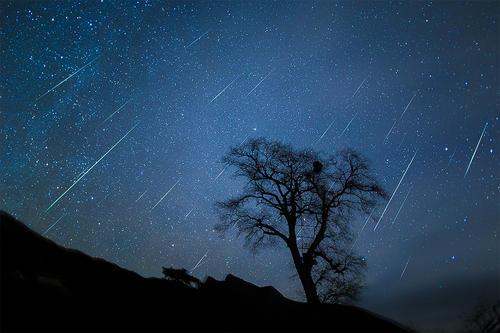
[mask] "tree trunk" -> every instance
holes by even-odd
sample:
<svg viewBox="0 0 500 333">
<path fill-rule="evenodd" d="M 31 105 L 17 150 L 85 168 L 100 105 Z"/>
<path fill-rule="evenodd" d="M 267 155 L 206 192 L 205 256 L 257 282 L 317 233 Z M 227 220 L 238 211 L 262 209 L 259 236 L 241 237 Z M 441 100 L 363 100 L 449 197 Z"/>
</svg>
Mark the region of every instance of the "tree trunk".
<svg viewBox="0 0 500 333">
<path fill-rule="evenodd" d="M 292 256 L 294 263 L 296 269 L 304 291 L 306 297 L 307 303 L 320 303 L 319 298 L 317 292 L 316 286 L 312 278 L 312 266 L 308 264 L 303 262 L 303 258 L 301 257 L 297 247 L 294 245 L 289 246 Z"/>
<path fill-rule="evenodd" d="M 302 268 L 302 273 L 299 272 L 299 277 L 301 281 L 306 297 L 307 302 L 310 303 L 320 303 L 316 288 L 316 285 L 315 285 L 311 275 L 311 269 L 308 269 Z"/>
</svg>

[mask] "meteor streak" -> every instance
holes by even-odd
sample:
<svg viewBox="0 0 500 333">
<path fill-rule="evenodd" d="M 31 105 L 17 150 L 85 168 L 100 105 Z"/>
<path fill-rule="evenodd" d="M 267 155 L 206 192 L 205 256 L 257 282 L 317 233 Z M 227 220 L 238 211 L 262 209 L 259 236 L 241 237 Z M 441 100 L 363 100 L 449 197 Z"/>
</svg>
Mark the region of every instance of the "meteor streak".
<svg viewBox="0 0 500 333">
<path fill-rule="evenodd" d="M 387 209 L 392 200 L 400 185 L 403 180 L 413 161 L 417 153 L 416 151 L 412 158 L 404 172 L 400 180 L 391 196 L 382 213 L 377 223 L 374 228 L 374 232 L 376 230 Z"/>
<path fill-rule="evenodd" d="M 261 79 L 257 85 L 252 89 L 251 90 L 247 95 L 247 97 L 264 81 L 267 77 L 271 75 L 274 70 L 273 68 L 265 77 Z"/>
<path fill-rule="evenodd" d="M 80 177 L 85 171 L 82 171 L 76 178 Z"/>
<path fill-rule="evenodd" d="M 394 122 L 392 126 L 386 135 L 384 139 L 384 143 L 385 142 L 391 133 L 397 122 L 397 120 L 395 121 Z"/>
<path fill-rule="evenodd" d="M 244 139 L 238 146 L 239 148 L 242 144 L 243 146 L 243 143 L 247 140 L 248 136 L 247 134 Z"/>
<path fill-rule="evenodd" d="M 38 97 L 35 101 L 36 102 L 54 90 L 62 84 L 68 80 L 72 77 L 77 74 L 84 69 L 89 66 L 99 58 L 99 56 L 97 56 L 89 62 L 82 67 L 77 70 L 71 74 L 63 80 L 56 85 L 50 89 L 45 93 Z"/>
<path fill-rule="evenodd" d="M 369 221 L 375 209 L 376 208 L 373 208 L 369 215 L 365 221 L 365 222 L 362 228 L 358 234 L 358 237 L 357 235 L 356 239 L 352 245 L 351 248 L 352 249 L 356 243 L 359 238 L 360 234 L 362 233 Z"/>
<path fill-rule="evenodd" d="M 224 173 L 228 166 L 226 165 L 220 172 L 213 180 L 214 182 Z M 247 134 L 243 140 L 237 147 L 239 147 L 243 145 L 248 138 L 249 135 Z M 186 216 L 186 217 L 192 212 L 190 211 Z"/>
<path fill-rule="evenodd" d="M 227 167 L 226 165 L 222 170 L 214 179 L 215 182 L 222 174 L 223 174 Z"/>
<path fill-rule="evenodd" d="M 409 133 L 405 133 L 405 134 L 399 145 L 397 150 L 400 150 L 403 144 L 407 138 L 408 134 Z"/>
<path fill-rule="evenodd" d="M 394 224 L 398 217 L 398 216 L 404 205 L 413 187 L 414 186 L 410 187 L 406 194 L 406 195 L 397 212 L 397 213 L 392 222 L 392 224 Z"/>
<path fill-rule="evenodd" d="M 412 97 L 409 102 L 406 106 L 399 118 L 399 119 L 396 120 L 391 128 L 387 134 L 384 140 L 384 141 L 387 140 L 387 139 L 391 133 L 397 122 L 400 122 L 403 116 L 409 107 L 416 96 L 416 92 Z"/>
<path fill-rule="evenodd" d="M 176 185 L 180 182 L 181 178 L 179 178 L 177 182 L 166 192 L 156 204 L 152 207 L 150 211 L 151 211 L 166 197 Z"/>
<path fill-rule="evenodd" d="M 316 144 L 319 143 L 326 134 L 330 129 L 332 126 L 334 122 L 335 121 L 332 121 L 327 128 L 316 142 Z M 346 132 L 350 125 L 357 115 L 357 111 L 356 113 L 353 117 L 349 122 L 342 132 L 339 137 L 340 137 Z M 367 79 L 368 78 L 367 76 L 358 87 L 351 98 L 351 99 L 354 98 L 357 93 L 363 85 Z M 350 105 L 346 105 L 345 109 L 348 109 L 346 108 Z"/>
<path fill-rule="evenodd" d="M 201 263 L 206 257 L 208 253 L 208 249 L 206 252 L 196 264 L 193 268 L 192 268 L 190 273 L 192 273 Z"/>
<path fill-rule="evenodd" d="M 124 103 L 116 110 L 104 120 L 101 124 L 101 125 L 103 124 L 117 113 L 122 109 L 129 103 L 131 99 L 128 100 Z"/>
<path fill-rule="evenodd" d="M 453 160 L 453 158 L 458 148 L 459 147 L 456 147 L 452 154 L 449 158 L 448 162 L 448 166 L 450 165 Z"/>
<path fill-rule="evenodd" d="M 373 208 L 369 215 L 365 221 L 365 222 L 360 232 L 362 232 L 366 226 L 374 212 L 375 208 Z"/>
<path fill-rule="evenodd" d="M 87 174 L 111 151 L 124 139 L 136 128 L 138 124 L 136 124 L 120 139 L 103 155 L 88 169 L 79 176 L 68 189 L 61 194 L 46 210 L 46 214 L 59 200 L 65 196 L 67 192 L 68 192 Z"/>
<path fill-rule="evenodd" d="M 44 235 L 54 227 L 66 214 L 64 214 L 56 220 L 51 226 L 42 233 L 42 237 Z"/>
<path fill-rule="evenodd" d="M 334 122 L 333 120 L 330 124 L 320 137 L 317 142 L 318 143 L 326 134 L 330 129 L 332 126 Z"/>
<path fill-rule="evenodd" d="M 400 280 L 401 280 L 407 268 L 408 264 L 410 260 L 410 257 L 409 257 L 400 276 Z"/>
<path fill-rule="evenodd" d="M 234 79 L 223 89 L 211 100 L 209 104 L 210 104 L 216 99 L 228 88 L 238 79 L 241 75 L 239 76 Z"/>
<path fill-rule="evenodd" d="M 403 116 L 409 107 L 416 96 L 416 92 L 412 97 L 402 113 L 399 118 L 399 120 L 401 120 Z"/>
<path fill-rule="evenodd" d="M 210 32 L 210 30 L 207 31 L 203 34 L 197 38 L 192 42 L 188 45 L 184 47 L 187 49 L 188 48 L 198 41 Z"/>
<path fill-rule="evenodd" d="M 356 112 L 352 118 L 344 129 L 339 136 L 339 138 L 343 136 L 343 135 L 347 130 L 352 122 L 356 117 L 358 113 Z"/>
<path fill-rule="evenodd" d="M 136 202 L 138 202 L 144 195 L 147 191 L 146 189 L 135 201 Z"/>
<path fill-rule="evenodd" d="M 352 96 L 351 99 L 354 98 L 357 93 L 363 85 L 367 79 L 369 77 L 365 78 L 362 82 L 358 87 Z"/>
<path fill-rule="evenodd" d="M 191 214 L 194 209 L 193 207 L 185 216 L 186 219 L 190 214 Z"/>
<path fill-rule="evenodd" d="M 468 166 L 464 175 L 464 179 L 466 177 L 468 173 L 473 160 L 476 154 L 478 148 L 484 135 L 485 131 L 487 127 L 488 123 L 486 122 L 480 137 L 474 151 L 472 156 L 469 162 Z"/>
</svg>

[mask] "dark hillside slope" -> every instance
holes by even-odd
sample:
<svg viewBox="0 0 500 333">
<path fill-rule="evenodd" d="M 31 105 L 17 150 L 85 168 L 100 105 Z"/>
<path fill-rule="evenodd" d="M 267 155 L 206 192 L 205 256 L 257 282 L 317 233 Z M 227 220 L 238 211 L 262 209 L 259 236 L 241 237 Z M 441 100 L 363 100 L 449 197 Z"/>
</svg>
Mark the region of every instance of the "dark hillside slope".
<svg viewBox="0 0 500 333">
<path fill-rule="evenodd" d="M 146 278 L 99 258 L 94 258 L 75 250 L 64 248 L 32 231 L 23 224 L 4 212 L 0 212 L 1 276 L 1 331 L 31 330 L 36 331 L 46 330 L 63 332 L 81 330 L 118 331 L 131 330 L 135 331 L 160 330 L 164 332 L 185 330 L 248 331 L 273 331 L 280 330 L 309 332 L 314 331 L 344 332 L 348 331 L 375 332 L 407 332 L 403 328 L 392 322 L 356 307 L 328 305 L 310 305 L 289 300 L 272 287 L 259 287 L 229 274 L 223 282 L 210 278 L 197 289 L 175 282 L 156 278 Z"/>
</svg>

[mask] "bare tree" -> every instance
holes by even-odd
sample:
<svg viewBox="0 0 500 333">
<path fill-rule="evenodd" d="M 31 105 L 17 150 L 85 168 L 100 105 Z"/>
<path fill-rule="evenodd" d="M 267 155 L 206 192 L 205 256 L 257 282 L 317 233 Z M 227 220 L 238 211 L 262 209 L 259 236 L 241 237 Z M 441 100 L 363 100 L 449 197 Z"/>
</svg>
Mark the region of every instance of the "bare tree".
<svg viewBox="0 0 500 333">
<path fill-rule="evenodd" d="M 311 303 L 326 302 L 342 302 L 356 297 L 362 285 L 362 276 L 365 260 L 352 252 L 352 240 L 349 223 L 355 213 L 367 213 L 386 195 L 371 173 L 365 159 L 352 150 L 346 150 L 328 157 L 312 151 L 298 150 L 277 141 L 271 141 L 261 138 L 252 140 L 243 145 L 233 148 L 222 160 L 228 166 L 236 167 L 236 175 L 243 178 L 247 181 L 242 193 L 223 202 L 216 203 L 221 222 L 215 228 L 223 234 L 234 226 L 240 234 L 244 234 L 248 245 L 255 249 L 280 242 L 288 247 L 299 278 L 303 287 L 307 301 Z"/>
</svg>

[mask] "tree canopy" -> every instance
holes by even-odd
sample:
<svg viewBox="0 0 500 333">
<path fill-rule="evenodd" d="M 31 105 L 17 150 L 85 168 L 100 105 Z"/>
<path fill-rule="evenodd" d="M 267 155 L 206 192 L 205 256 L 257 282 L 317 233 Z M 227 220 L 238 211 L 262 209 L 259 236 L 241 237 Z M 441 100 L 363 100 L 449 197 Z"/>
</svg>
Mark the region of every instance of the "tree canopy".
<svg viewBox="0 0 500 333">
<path fill-rule="evenodd" d="M 247 243 L 255 250 L 264 246 L 283 244 L 287 246 L 301 282 L 308 302 L 341 302 L 353 299 L 357 296 L 362 285 L 362 273 L 365 266 L 365 260 L 353 253 L 350 223 L 353 217 L 360 213 L 366 214 L 387 195 L 372 174 L 365 158 L 353 150 L 346 150 L 327 156 L 311 150 L 299 150 L 278 141 L 272 141 L 262 138 L 257 138 L 232 149 L 224 156 L 223 161 L 226 165 L 235 169 L 235 175 L 247 180 L 241 193 L 217 204 L 220 221 L 215 228 L 222 234 L 232 228 L 236 228 L 240 234 L 244 235 Z"/>
</svg>

